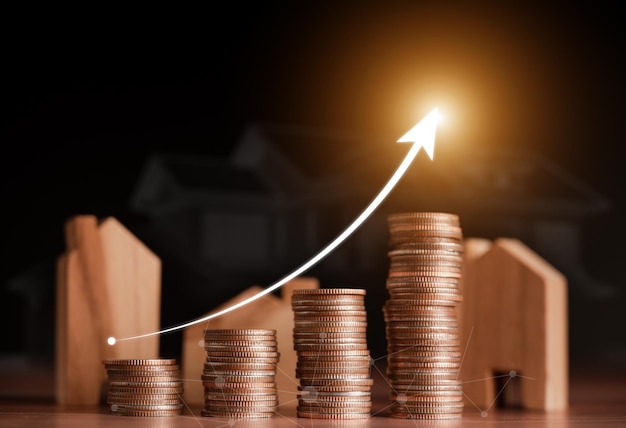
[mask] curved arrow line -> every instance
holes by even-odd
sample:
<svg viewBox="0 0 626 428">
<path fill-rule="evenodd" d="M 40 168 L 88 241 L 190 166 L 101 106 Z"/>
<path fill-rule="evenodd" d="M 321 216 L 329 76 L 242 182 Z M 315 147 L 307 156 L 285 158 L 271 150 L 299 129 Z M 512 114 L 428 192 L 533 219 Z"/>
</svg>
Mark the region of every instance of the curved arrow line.
<svg viewBox="0 0 626 428">
<path fill-rule="evenodd" d="M 158 331 L 119 339 L 112 337 L 108 339 L 108 344 L 113 345 L 118 341 L 124 341 L 142 338 L 176 331 L 220 316 L 246 305 L 259 298 L 270 293 L 306 271 L 320 261 L 329 254 L 354 232 L 374 211 L 391 191 L 406 171 L 423 145 L 432 160 L 432 149 L 434 142 L 438 111 L 435 109 L 406 134 L 397 141 L 404 142 L 411 136 L 415 138 L 414 143 L 402 162 L 384 187 L 365 209 L 347 228 L 322 250 L 298 268 L 262 291 L 238 303 L 210 315 L 185 323 Z M 424 141 L 416 141 L 419 139 Z"/>
</svg>

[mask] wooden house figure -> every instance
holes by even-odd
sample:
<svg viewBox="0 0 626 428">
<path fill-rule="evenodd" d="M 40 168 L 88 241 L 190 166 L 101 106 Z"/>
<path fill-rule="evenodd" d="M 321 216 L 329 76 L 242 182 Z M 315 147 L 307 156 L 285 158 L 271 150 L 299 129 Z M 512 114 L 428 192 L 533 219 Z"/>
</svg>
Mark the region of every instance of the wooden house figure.
<svg viewBox="0 0 626 428">
<path fill-rule="evenodd" d="M 76 405 L 95 405 L 101 402 L 106 373 L 102 362 L 103 358 L 157 358 L 159 354 L 159 336 L 155 335 L 137 340 L 118 342 L 114 347 L 107 344 L 108 337 L 125 337 L 160 330 L 161 262 L 159 258 L 114 218 L 110 217 L 99 223 L 94 215 L 77 215 L 66 222 L 67 251 L 58 259 L 57 270 L 55 385 L 56 401 L 61 404 Z"/>
<path fill-rule="evenodd" d="M 294 289 L 319 289 L 318 279 L 311 277 L 300 277 L 287 282 L 281 289 L 281 296 L 267 294 L 249 303 L 245 306 L 205 322 L 185 328 L 183 340 L 182 361 L 182 376 L 185 381 L 183 397 L 188 405 L 196 406 L 204 404 L 204 391 L 200 380 L 206 359 L 206 352 L 204 348 L 204 329 L 269 329 L 276 330 L 277 344 L 280 357 L 277 367 L 276 381 L 278 393 L 279 406 L 278 411 L 282 413 L 295 409 L 297 403 L 298 383 L 295 377 L 297 358 L 293 343 L 294 316 L 291 304 L 291 297 Z M 263 290 L 260 286 L 252 286 L 210 313 L 215 313 L 249 298 Z"/>
<path fill-rule="evenodd" d="M 498 238 L 487 249 L 483 240 L 477 241 L 475 246 L 470 238 L 465 245 L 474 248 L 467 259 L 462 282 L 463 298 L 461 324 L 464 353 L 460 376 L 467 404 L 485 410 L 491 408 L 499 399 L 506 406 L 516 405 L 523 408 L 547 411 L 565 409 L 568 405 L 568 337 L 567 282 L 564 276 L 520 241 L 516 239 Z"/>
</svg>

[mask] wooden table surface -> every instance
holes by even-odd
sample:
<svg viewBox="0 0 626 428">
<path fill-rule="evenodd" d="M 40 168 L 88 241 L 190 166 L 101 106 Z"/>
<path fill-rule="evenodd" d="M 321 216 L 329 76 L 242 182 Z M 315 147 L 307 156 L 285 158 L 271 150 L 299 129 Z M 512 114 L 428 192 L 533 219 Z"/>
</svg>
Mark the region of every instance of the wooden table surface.
<svg viewBox="0 0 626 428">
<path fill-rule="evenodd" d="M 385 408 L 389 403 L 387 389 L 383 379 L 374 373 L 374 387 L 372 394 L 374 404 L 372 417 L 366 420 L 340 421 L 296 418 L 294 406 L 281 405 L 274 417 L 266 419 L 247 420 L 234 420 L 200 417 L 200 408 L 186 409 L 183 415 L 174 417 L 144 418 L 111 415 L 107 406 L 87 407 L 62 406 L 55 404 L 51 397 L 12 397 L 4 391 L 0 399 L 0 427 L 24 428 L 53 427 L 97 427 L 101 428 L 118 427 L 156 427 L 160 428 L 179 427 L 313 427 L 317 428 L 342 426 L 379 428 L 438 426 L 449 427 L 610 427 L 626 427 L 626 367 L 612 368 L 588 368 L 570 370 L 570 406 L 566 411 L 542 412 L 498 408 L 494 406 L 485 413 L 473 407 L 467 407 L 460 420 L 435 422 L 396 419 L 385 416 Z"/>
</svg>

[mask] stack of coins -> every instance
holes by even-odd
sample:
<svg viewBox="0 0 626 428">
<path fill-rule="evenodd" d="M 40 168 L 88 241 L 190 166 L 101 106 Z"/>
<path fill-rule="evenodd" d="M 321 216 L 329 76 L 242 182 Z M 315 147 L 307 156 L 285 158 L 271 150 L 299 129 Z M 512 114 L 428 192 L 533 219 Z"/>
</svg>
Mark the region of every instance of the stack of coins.
<svg viewBox="0 0 626 428">
<path fill-rule="evenodd" d="M 257 329 L 209 329 L 204 331 L 205 349 L 207 356 L 202 376 L 205 398 L 205 408 L 201 411 L 202 416 L 248 419 L 272 417 L 278 406 L 277 388 L 275 379 L 279 355 L 275 330 Z"/>
<path fill-rule="evenodd" d="M 461 357 L 460 340 L 457 321 L 456 306 L 462 299 L 459 289 L 461 275 L 463 246 L 461 226 L 457 215 L 445 213 L 424 212 L 394 213 L 388 217 L 390 236 L 390 267 L 386 286 L 390 296 L 383 308 L 386 325 L 388 356 L 387 376 L 392 390 L 390 416 L 399 418 L 420 419 L 460 419 L 463 410 L 462 389 L 459 374 Z"/>
<path fill-rule="evenodd" d="M 299 380 L 297 416 L 302 418 L 323 419 L 362 419 L 370 417 L 371 407 L 371 389 L 373 382 L 371 375 L 371 359 L 366 339 L 367 319 L 364 303 L 365 289 L 295 289 L 292 296 L 292 306 L 294 313 L 294 348 L 297 354 L 296 376 Z"/>
<path fill-rule="evenodd" d="M 181 396 L 183 389 L 180 370 L 175 359 L 106 359 L 102 361 L 108 374 L 109 389 L 107 395 L 107 403 L 114 414 L 129 416 L 174 416 L 182 413 L 183 404 Z"/>
</svg>

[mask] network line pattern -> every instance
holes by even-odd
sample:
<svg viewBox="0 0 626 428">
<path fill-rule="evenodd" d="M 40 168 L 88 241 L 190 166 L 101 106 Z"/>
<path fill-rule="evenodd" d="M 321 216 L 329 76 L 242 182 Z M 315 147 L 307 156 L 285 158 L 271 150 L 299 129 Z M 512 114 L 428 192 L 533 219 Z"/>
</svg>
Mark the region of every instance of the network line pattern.
<svg viewBox="0 0 626 428">
<path fill-rule="evenodd" d="M 429 355 L 438 349 L 421 349 L 419 354 L 414 353 L 426 340 L 438 344 L 447 344 L 449 353 L 442 357 L 444 361 L 435 361 L 442 364 L 433 373 L 443 373 L 443 378 L 437 381 L 453 388 L 454 403 L 458 402 L 458 391 L 463 382 L 458 379 L 461 363 L 445 364 L 451 362 L 446 358 L 463 359 L 460 349 L 448 332 L 431 331 L 425 336 L 400 334 L 409 327 L 418 327 L 418 331 L 424 333 L 423 329 L 427 325 L 410 325 L 394 325 L 388 331 L 389 352 L 386 356 L 373 359 L 356 333 L 352 331 L 352 339 L 357 340 L 349 346 L 362 360 L 358 368 L 356 395 L 361 394 L 361 400 L 353 400 L 349 403 L 360 410 L 349 414 L 348 418 L 370 416 L 371 403 L 368 396 L 371 385 L 371 369 L 377 370 L 390 386 L 392 400 L 388 407 L 396 417 L 418 420 L 414 412 L 425 409 L 420 403 L 420 390 L 433 386 L 424 383 L 411 360 Z M 208 329 L 211 320 L 242 307 L 274 291 L 302 274 L 327 256 L 356 231 L 378 207 L 399 181 L 409 167 L 421 148 L 433 159 L 436 128 L 440 113 L 435 109 L 397 141 L 413 143 L 408 153 L 390 179 L 372 201 L 346 229 L 318 253 L 292 272 L 251 297 L 208 316 L 161 330 L 122 338 L 109 337 L 108 344 L 113 346 L 118 342 L 132 340 L 181 330 L 196 324 L 205 323 Z M 326 398 L 326 407 L 332 400 L 319 393 L 325 389 L 333 393 L 333 385 L 337 379 L 317 377 L 322 368 L 330 369 L 329 361 L 322 360 L 330 354 L 319 353 L 319 349 L 323 349 L 336 331 L 323 329 L 319 331 L 309 332 L 308 341 L 304 341 L 308 359 L 307 363 L 301 366 L 294 382 L 301 390 L 294 399 L 299 401 L 299 416 L 313 416 L 312 409 L 320 410 L 320 398 Z M 434 272 L 411 272 L 411 261 L 406 262 L 407 256 L 420 257 L 422 262 L 428 262 L 419 251 L 425 248 L 396 248 L 403 253 L 392 256 L 392 267 L 387 285 L 392 296 L 383 309 L 389 323 L 393 323 L 397 317 L 406 315 L 402 307 L 407 299 L 413 300 L 411 284 L 401 283 L 408 277 L 407 273 L 420 275 Z M 222 416 L 229 415 L 226 422 L 204 417 L 198 418 L 187 404 L 183 404 L 200 426 L 233 426 L 239 421 L 248 419 L 236 417 L 239 413 L 223 408 Z M 406 227 L 401 224 L 389 227 L 399 237 L 409 237 L 422 236 L 423 229 Z M 428 313 L 429 317 L 448 322 L 451 315 L 449 307 L 442 312 Z M 451 265 L 441 264 L 436 268 L 457 278 L 453 260 Z M 275 408 L 271 413 L 276 417 L 287 417 L 279 412 L 280 406 L 271 398 L 266 410 Z M 512 369 L 497 396 L 500 396 L 511 380 L 520 376 Z M 460 415 L 460 405 L 456 404 L 448 409 L 444 416 Z M 387 360 L 387 372 L 383 375 L 376 363 L 383 358 Z M 219 376 L 212 378 L 214 384 L 219 387 L 223 380 Z M 486 417 L 492 405 L 484 409 L 479 409 L 481 416 Z M 443 295 L 437 297 L 426 288 L 427 294 L 436 301 Z M 278 361 L 266 362 L 279 370 Z M 183 379 L 184 382 L 199 382 L 203 379 Z M 464 382 L 490 381 L 492 378 L 472 380 Z M 301 385 L 303 378 L 308 379 L 309 385 Z M 437 392 L 445 396 L 448 388 Z M 296 419 L 293 424 L 301 426 L 300 419 Z M 456 226 L 447 226 L 452 234 Z M 409 307 L 409 311 L 427 309 Z M 444 289 L 444 300 L 451 297 L 446 294 Z M 409 360 L 401 359 L 410 354 Z M 417 324 L 423 319 L 414 319 Z"/>
<path fill-rule="evenodd" d="M 210 386 L 210 396 L 216 402 L 225 404 L 211 418 L 206 406 L 199 414 L 183 399 L 182 388 L 177 390 L 178 397 L 188 414 L 175 413 L 181 418 L 191 418 L 201 427 L 231 427 L 239 425 L 248 426 L 252 418 L 270 417 L 285 419 L 297 427 L 314 426 L 317 419 L 309 418 L 308 422 L 305 414 L 293 419 L 290 411 L 285 413 L 282 409 L 290 409 L 295 401 L 311 408 L 324 409 L 329 403 L 319 391 L 336 391 L 341 384 L 341 378 L 336 379 L 328 378 L 328 349 L 324 348 L 326 344 L 333 344 L 333 330 L 310 332 L 310 336 L 317 336 L 318 343 L 305 351 L 312 354 L 299 366 L 305 370 L 301 373 L 310 373 L 309 382 L 316 385 L 302 385 L 295 373 L 285 373 L 293 383 L 294 390 L 286 391 L 295 395 L 291 401 L 277 403 L 276 392 L 281 392 L 271 387 L 267 388 L 259 383 L 246 384 L 254 392 L 266 394 L 253 410 L 258 410 L 247 414 L 230 399 L 238 394 L 227 374 L 219 370 L 237 363 L 215 360 L 215 351 L 219 351 L 220 340 L 214 341 L 217 336 L 226 335 L 226 342 L 240 344 L 253 337 L 260 335 L 264 338 L 261 342 L 253 340 L 257 350 L 249 352 L 250 360 L 257 369 L 261 368 L 266 371 L 264 375 L 258 370 L 254 370 L 255 376 L 246 380 L 269 381 L 273 373 L 281 371 L 278 355 L 274 354 L 270 355 L 259 347 L 269 344 L 276 345 L 271 331 L 261 331 L 257 329 L 247 329 L 237 338 L 234 331 L 212 330 L 208 321 L 206 325 L 207 338 L 214 344 L 207 348 L 214 351 L 213 363 L 204 365 L 206 377 L 199 379 L 181 379 L 182 383 L 193 382 L 203 382 Z M 372 358 L 364 346 L 363 352 L 359 352 L 360 356 L 353 355 L 353 361 L 360 361 L 356 366 L 361 384 L 347 395 L 355 400 L 357 408 L 366 409 L 369 405 L 370 391 L 367 385 L 372 383 L 374 371 L 395 395 L 395 399 L 370 412 L 359 414 L 358 419 L 370 417 L 383 417 L 395 406 L 404 406 L 409 396 L 395 389 L 384 368 L 391 353 Z M 510 369 L 508 373 L 479 379 L 459 380 L 460 384 L 480 382 L 494 382 L 500 379 L 504 380 L 492 402 L 487 406 L 481 408 L 475 404 L 470 396 L 463 394 L 469 405 L 465 406 L 464 412 L 475 411 L 483 418 L 488 418 L 491 410 L 514 379 L 518 378 L 530 381 L 535 381 L 530 377 L 521 375 Z M 462 354 L 460 364 L 457 369 L 457 380 L 460 374 L 465 355 L 471 347 L 472 330 Z M 409 413 L 405 419 L 408 424 L 419 426 L 424 422 L 418 415 Z M 343 419 L 339 416 L 332 420 L 353 420 L 356 416 L 352 412 Z M 395 355 L 412 352 L 412 347 L 397 351 Z M 122 414 L 115 404 L 111 404 L 112 413 Z M 413 380 L 419 383 L 419 375 L 415 373 Z M 341 364 L 337 364 L 337 370 L 341 370 Z M 351 290 L 358 294 L 362 290 Z M 244 369 L 239 375 L 247 374 Z M 260 407 L 264 412 L 258 413 Z M 240 352 L 246 347 L 242 345 Z M 264 379 L 261 376 L 270 376 Z"/>
</svg>

